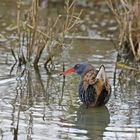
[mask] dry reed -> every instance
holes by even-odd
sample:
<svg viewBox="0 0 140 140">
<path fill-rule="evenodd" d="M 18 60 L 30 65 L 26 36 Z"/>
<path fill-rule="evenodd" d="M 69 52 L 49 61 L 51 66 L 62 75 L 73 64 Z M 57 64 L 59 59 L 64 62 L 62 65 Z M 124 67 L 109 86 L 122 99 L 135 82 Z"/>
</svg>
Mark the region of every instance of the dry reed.
<svg viewBox="0 0 140 140">
<path fill-rule="evenodd" d="M 107 0 L 108 5 L 113 13 L 115 17 L 118 24 L 119 32 L 119 44 L 120 48 L 119 49 L 127 50 L 129 53 L 127 57 L 129 57 L 130 53 L 133 55 L 134 59 L 134 60 L 138 62 L 140 59 L 140 1 L 138 0 L 112 0 Z M 121 53 L 120 55 L 122 55 Z"/>
<path fill-rule="evenodd" d="M 31 6 L 27 9 L 26 10 L 26 14 L 22 7 L 21 0 L 17 0 L 17 32 L 18 40 L 17 38 L 18 44 L 18 49 L 17 53 L 14 49 L 12 49 L 12 53 L 15 58 L 16 58 L 16 52 L 18 56 L 17 62 L 18 60 L 19 66 L 28 63 L 32 65 L 33 64 L 37 69 L 41 55 L 46 47 L 47 51 L 46 60 L 44 60 L 44 64 L 45 68 L 48 64 L 48 63 L 53 61 L 53 58 L 55 54 L 54 52 L 55 50 L 53 49 L 55 44 L 55 47 L 63 48 L 65 35 L 77 25 L 80 18 L 81 12 L 77 16 L 75 13 L 75 1 L 66 0 L 65 2 L 65 6 L 64 8 L 66 12 L 66 15 L 59 15 L 53 23 L 48 23 L 49 26 L 45 27 L 48 29 L 44 30 L 41 30 L 40 25 L 39 18 L 42 17 L 38 14 L 40 14 L 39 9 L 39 0 L 32 0 Z M 23 20 L 23 16 L 25 17 Z M 61 27 L 60 25 L 61 22 Z"/>
</svg>

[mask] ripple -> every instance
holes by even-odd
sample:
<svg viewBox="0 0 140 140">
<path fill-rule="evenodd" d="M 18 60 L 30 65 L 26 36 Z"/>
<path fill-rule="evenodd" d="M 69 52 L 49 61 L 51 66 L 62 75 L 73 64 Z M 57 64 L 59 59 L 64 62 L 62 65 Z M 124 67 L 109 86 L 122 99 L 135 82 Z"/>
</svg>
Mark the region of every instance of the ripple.
<svg viewBox="0 0 140 140">
<path fill-rule="evenodd" d="M 126 125 L 126 127 L 122 126 L 124 127 L 118 127 L 114 126 L 116 127 L 107 127 L 105 132 L 103 133 L 104 139 L 119 139 L 124 140 L 122 139 L 127 140 L 125 139 L 130 140 L 135 139 L 139 139 L 140 135 L 140 128 L 134 128 L 136 127 L 132 128 L 128 128 Z"/>
</svg>

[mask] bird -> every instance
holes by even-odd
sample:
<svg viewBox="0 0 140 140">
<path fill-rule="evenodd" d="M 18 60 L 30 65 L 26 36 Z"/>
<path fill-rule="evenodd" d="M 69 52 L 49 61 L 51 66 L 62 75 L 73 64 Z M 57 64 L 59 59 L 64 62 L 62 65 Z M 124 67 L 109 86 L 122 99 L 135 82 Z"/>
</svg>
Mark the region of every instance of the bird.
<svg viewBox="0 0 140 140">
<path fill-rule="evenodd" d="M 63 72 L 63 75 L 66 75 L 74 72 L 78 74 L 80 77 L 79 90 L 78 88 L 79 93 L 79 97 L 82 103 L 86 105 L 87 107 L 92 106 L 96 107 L 98 106 L 102 106 L 106 104 L 109 101 L 111 93 L 111 86 L 107 77 L 106 71 L 105 70 L 105 66 L 103 65 L 100 66 L 99 69 L 97 69 L 91 64 L 85 62 L 81 63 L 74 65 L 75 66 Z"/>
</svg>

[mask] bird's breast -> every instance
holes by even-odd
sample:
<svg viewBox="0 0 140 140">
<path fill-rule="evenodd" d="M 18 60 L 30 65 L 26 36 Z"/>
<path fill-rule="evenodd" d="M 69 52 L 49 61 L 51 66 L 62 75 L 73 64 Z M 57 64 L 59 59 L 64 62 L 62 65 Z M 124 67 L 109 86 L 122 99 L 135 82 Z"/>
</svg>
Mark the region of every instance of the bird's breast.
<svg viewBox="0 0 140 140">
<path fill-rule="evenodd" d="M 87 86 L 85 90 L 85 86 L 84 83 L 85 82 L 81 81 L 79 87 L 79 96 L 81 101 L 87 105 L 89 105 L 95 102 L 96 98 L 97 94 L 96 96 L 96 91 L 94 87 L 95 86 L 89 85 Z"/>
</svg>

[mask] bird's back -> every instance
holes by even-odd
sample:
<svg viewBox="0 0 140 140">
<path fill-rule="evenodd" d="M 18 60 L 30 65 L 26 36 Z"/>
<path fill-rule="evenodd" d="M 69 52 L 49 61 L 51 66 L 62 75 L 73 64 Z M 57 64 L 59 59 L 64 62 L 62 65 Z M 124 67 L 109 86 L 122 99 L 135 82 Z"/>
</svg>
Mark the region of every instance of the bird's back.
<svg viewBox="0 0 140 140">
<path fill-rule="evenodd" d="M 99 71 L 98 69 L 97 71 L 94 67 L 93 68 L 91 64 L 90 66 L 84 74 L 81 80 L 79 87 L 79 94 L 80 100 L 88 106 L 90 105 L 99 106 L 103 105 L 107 103 L 109 99 L 111 91 L 111 87 L 106 76 L 106 74 L 103 67 L 100 67 Z"/>
</svg>

